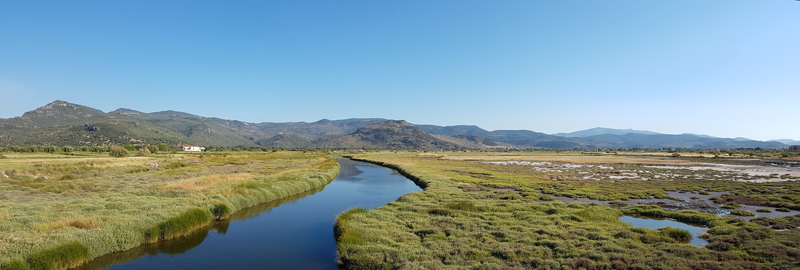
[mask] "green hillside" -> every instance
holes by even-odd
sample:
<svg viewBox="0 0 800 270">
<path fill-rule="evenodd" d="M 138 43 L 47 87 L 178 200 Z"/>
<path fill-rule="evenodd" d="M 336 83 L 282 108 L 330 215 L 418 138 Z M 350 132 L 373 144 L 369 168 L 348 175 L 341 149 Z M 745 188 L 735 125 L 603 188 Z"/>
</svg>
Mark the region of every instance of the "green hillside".
<svg viewBox="0 0 800 270">
<path fill-rule="evenodd" d="M 315 144 L 312 140 L 300 135 L 292 134 L 281 134 L 268 138 L 262 139 L 255 142 L 258 145 L 266 147 L 272 147 L 295 148 L 304 148 L 311 147 Z"/>
<path fill-rule="evenodd" d="M 427 132 L 404 121 L 390 120 L 366 126 L 358 129 L 352 134 L 343 136 L 328 140 L 318 144 L 319 147 L 328 148 L 372 149 L 407 149 L 430 150 L 461 149 L 466 147 L 452 142 L 445 141 L 435 137 Z"/>
</svg>

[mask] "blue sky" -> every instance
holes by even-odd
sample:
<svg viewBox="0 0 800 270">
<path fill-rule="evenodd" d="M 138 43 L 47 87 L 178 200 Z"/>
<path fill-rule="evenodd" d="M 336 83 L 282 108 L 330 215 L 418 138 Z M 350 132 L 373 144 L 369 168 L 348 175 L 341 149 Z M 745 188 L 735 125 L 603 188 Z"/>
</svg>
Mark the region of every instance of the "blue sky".
<svg viewBox="0 0 800 270">
<path fill-rule="evenodd" d="M 256 122 L 276 122 L 373 117 L 407 120 L 412 123 L 445 125 L 472 124 L 488 129 L 525 129 L 549 133 L 576 131 L 593 127 L 630 128 L 669 133 L 696 133 L 724 137 L 746 137 L 756 139 L 800 139 L 800 2 L 791 0 L 533 1 L 10 1 L 0 1 L 0 118 L 13 117 L 58 99 L 109 111 L 122 107 L 145 111 L 177 110 L 200 115 Z"/>
</svg>

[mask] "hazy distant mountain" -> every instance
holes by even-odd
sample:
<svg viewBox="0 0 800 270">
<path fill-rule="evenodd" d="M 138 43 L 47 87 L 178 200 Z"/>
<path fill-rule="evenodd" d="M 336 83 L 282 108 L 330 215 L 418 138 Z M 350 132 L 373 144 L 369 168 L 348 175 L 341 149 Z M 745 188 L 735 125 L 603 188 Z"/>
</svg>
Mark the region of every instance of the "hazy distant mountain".
<svg viewBox="0 0 800 270">
<path fill-rule="evenodd" d="M 779 139 L 777 140 L 769 140 L 772 142 L 779 142 L 788 145 L 800 145 L 800 141 L 796 140 L 786 139 Z"/>
<path fill-rule="evenodd" d="M 782 143 L 776 142 L 746 141 L 739 141 L 732 139 L 705 137 L 689 134 L 672 135 L 668 134 L 647 135 L 643 134 L 632 134 L 618 135 L 606 134 L 581 138 L 588 144 L 592 144 L 600 148 L 684 148 L 707 149 L 753 148 L 757 147 L 777 149 L 785 147 Z"/>
<path fill-rule="evenodd" d="M 434 135 L 461 136 L 479 136 L 494 142 L 498 142 L 513 146 L 524 147 L 543 147 L 536 145 L 542 143 L 549 144 L 545 142 L 563 142 L 554 144 L 563 145 L 570 144 L 569 148 L 580 147 L 580 144 L 574 144 L 571 142 L 564 144 L 565 140 L 569 141 L 570 139 L 565 138 L 527 130 L 507 130 L 487 131 L 476 126 L 465 125 L 453 126 L 417 125 L 417 126 Z"/>
<path fill-rule="evenodd" d="M 408 149 L 431 150 L 437 150 L 460 149 L 464 147 L 452 142 L 449 142 L 435 137 L 429 133 L 404 121 L 390 120 L 383 122 L 377 123 L 362 127 L 357 129 L 354 133 L 347 135 L 327 140 L 318 144 L 319 147 L 328 148 L 372 149 Z"/>
<path fill-rule="evenodd" d="M 642 134 L 651 135 L 662 134 L 656 132 L 639 130 L 627 129 L 615 129 L 607 128 L 598 127 L 569 133 L 558 133 L 553 135 L 557 136 L 566 137 L 586 137 L 600 135 L 609 134 L 614 135 L 637 134 Z"/>
</svg>

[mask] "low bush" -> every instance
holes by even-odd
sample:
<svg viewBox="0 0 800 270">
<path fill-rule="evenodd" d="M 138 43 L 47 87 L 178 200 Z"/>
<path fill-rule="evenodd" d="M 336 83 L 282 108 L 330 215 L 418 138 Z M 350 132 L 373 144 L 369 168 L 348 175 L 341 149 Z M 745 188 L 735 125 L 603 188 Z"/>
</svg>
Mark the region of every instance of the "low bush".
<svg viewBox="0 0 800 270">
<path fill-rule="evenodd" d="M 691 233 L 685 230 L 676 228 L 668 227 L 663 227 L 665 228 L 660 228 L 658 229 L 659 233 L 663 235 L 673 239 L 677 241 L 685 243 L 689 242 L 692 238 L 692 237 Z"/>
<path fill-rule="evenodd" d="M 114 146 L 110 148 L 110 150 L 109 155 L 112 157 L 125 157 L 130 155 L 130 152 L 126 149 L 121 147 L 115 146 Z"/>
<path fill-rule="evenodd" d="M 187 211 L 178 216 L 169 219 L 149 229 L 145 233 L 145 239 L 149 242 L 155 242 L 161 240 L 167 240 L 179 237 L 184 235 L 199 227 L 206 225 L 211 219 L 210 214 L 204 210 L 199 208 L 195 208 Z"/>
<path fill-rule="evenodd" d="M 732 210 L 731 213 L 731 215 L 742 216 L 755 216 L 755 214 L 751 212 L 743 210 Z"/>
<path fill-rule="evenodd" d="M 453 210 L 472 211 L 475 207 L 473 202 L 465 201 L 461 201 L 459 202 L 447 203 L 446 207 Z"/>
<path fill-rule="evenodd" d="M 139 149 L 137 153 L 137 156 L 144 156 L 152 154 L 148 147 L 143 147 Z"/>
<path fill-rule="evenodd" d="M 214 205 L 210 210 L 212 214 L 216 220 L 220 220 L 227 219 L 231 213 L 231 209 L 226 204 L 222 203 L 217 203 L 219 204 Z"/>
<path fill-rule="evenodd" d="M 17 259 L 13 259 L 8 262 L 8 263 L 1 265 L 0 266 L 0 270 L 30 270 L 30 266 L 23 260 Z"/>
<path fill-rule="evenodd" d="M 91 258 L 87 247 L 81 243 L 75 242 L 70 242 L 55 247 L 39 251 L 31 255 L 27 260 L 27 262 L 31 269 L 40 270 L 38 269 L 47 270 L 68 269 L 80 265 Z"/>
<path fill-rule="evenodd" d="M 729 209 L 735 209 L 741 207 L 741 205 L 736 203 L 730 202 L 723 204 L 722 208 Z"/>
</svg>

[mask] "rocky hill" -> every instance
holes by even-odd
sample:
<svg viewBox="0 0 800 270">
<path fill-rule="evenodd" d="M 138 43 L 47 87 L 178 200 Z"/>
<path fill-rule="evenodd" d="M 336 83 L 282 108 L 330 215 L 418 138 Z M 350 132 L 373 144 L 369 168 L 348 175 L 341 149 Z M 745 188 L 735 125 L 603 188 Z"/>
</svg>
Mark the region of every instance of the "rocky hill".
<svg viewBox="0 0 800 270">
<path fill-rule="evenodd" d="M 435 137 L 427 132 L 404 121 L 389 120 L 384 122 L 373 124 L 359 128 L 355 132 L 351 134 L 327 140 L 318 144 L 319 147 L 330 148 L 369 149 L 407 149 L 430 150 L 442 150 L 461 149 L 465 147 L 452 142 L 445 141 Z"/>
</svg>

